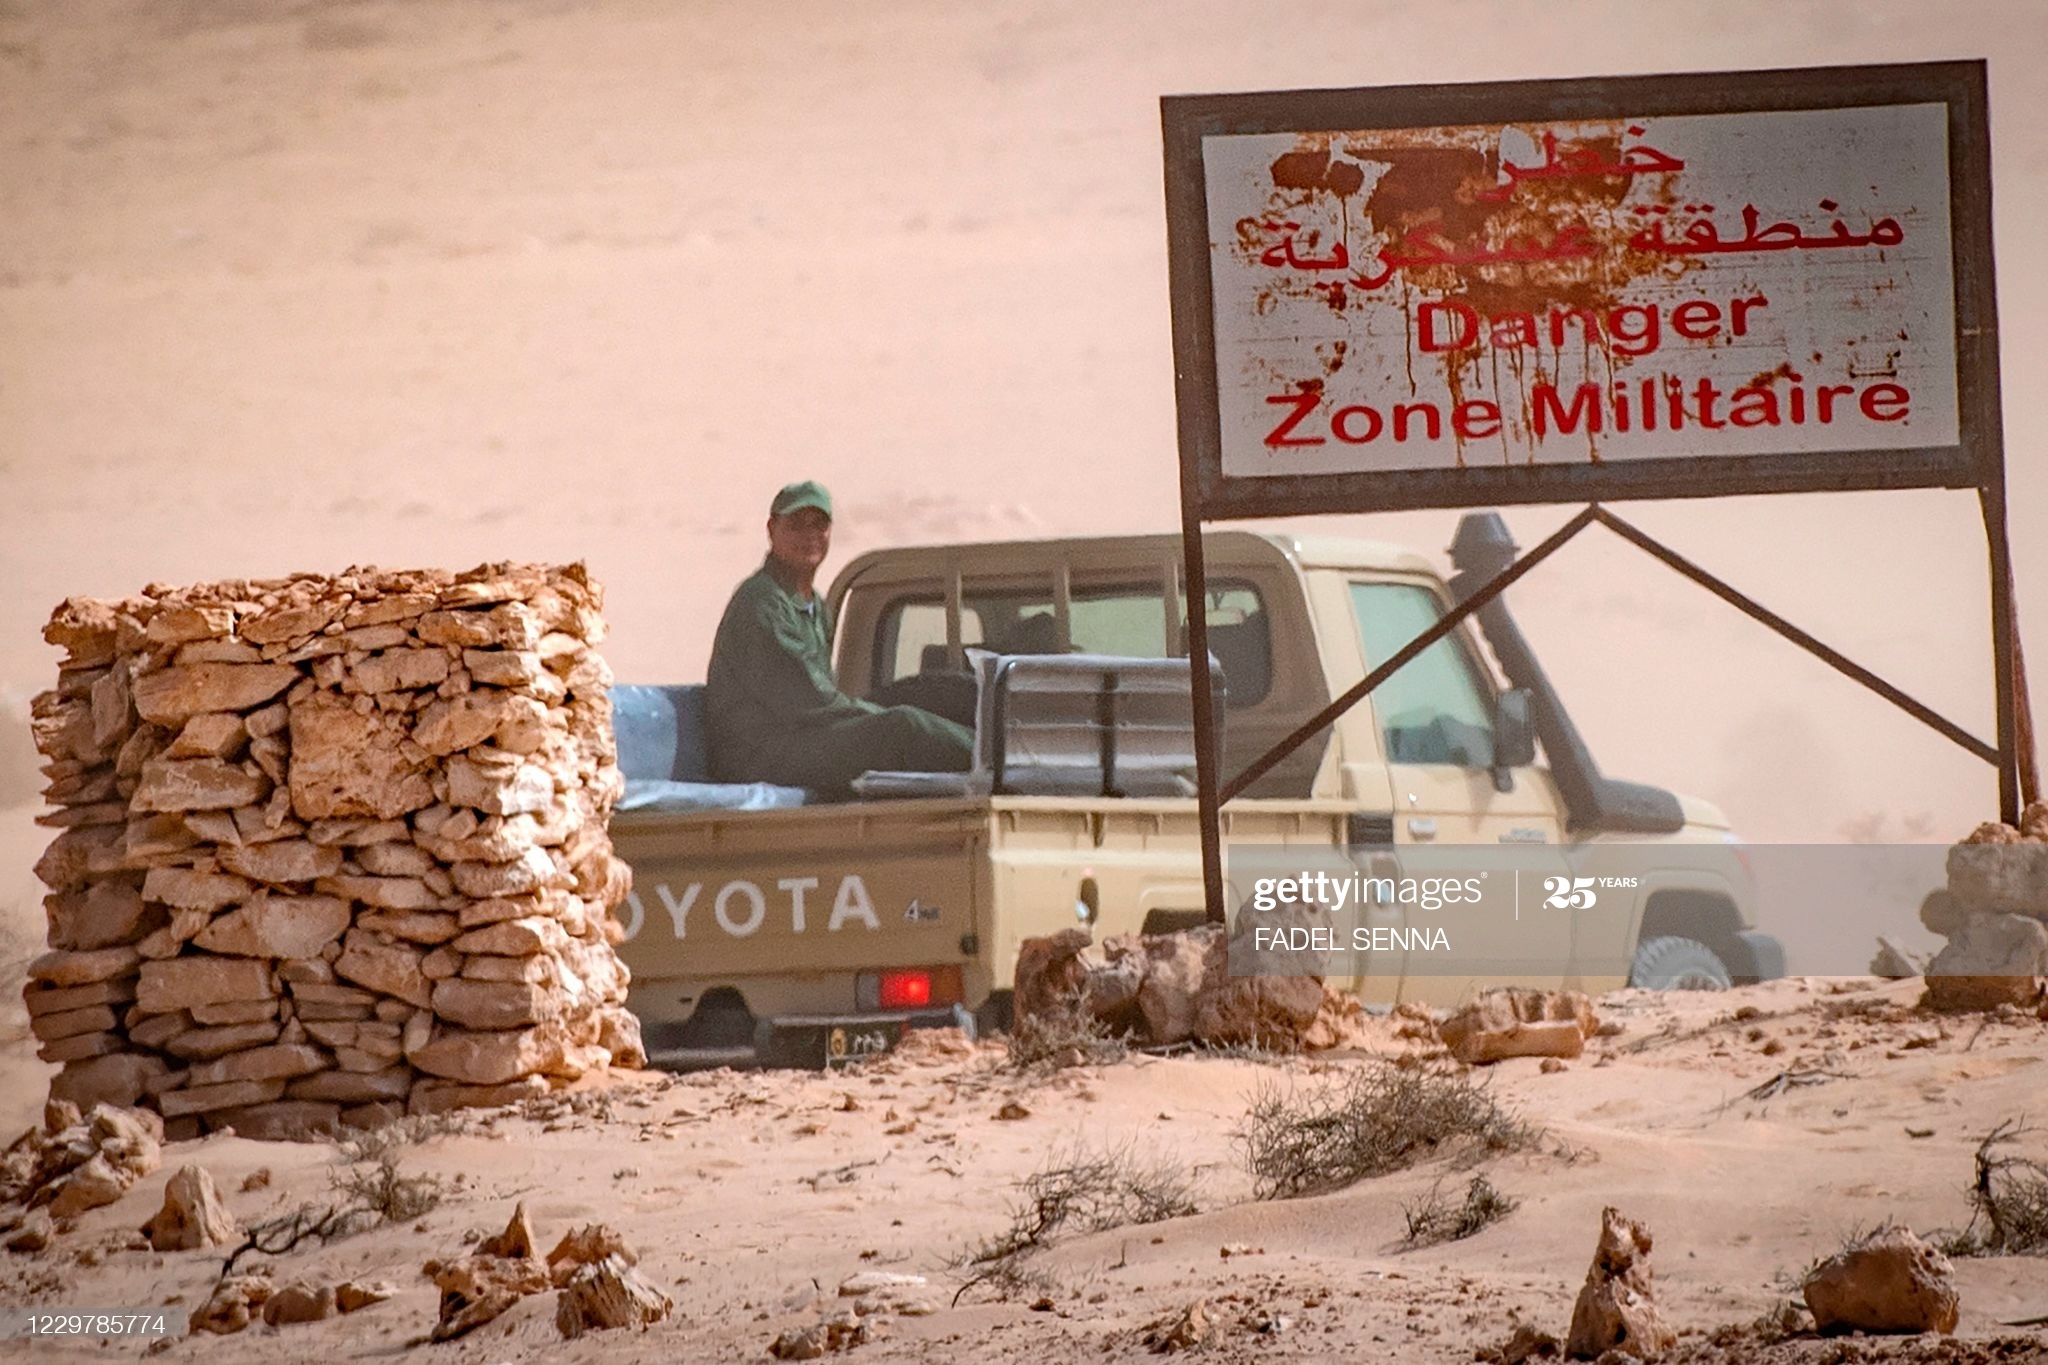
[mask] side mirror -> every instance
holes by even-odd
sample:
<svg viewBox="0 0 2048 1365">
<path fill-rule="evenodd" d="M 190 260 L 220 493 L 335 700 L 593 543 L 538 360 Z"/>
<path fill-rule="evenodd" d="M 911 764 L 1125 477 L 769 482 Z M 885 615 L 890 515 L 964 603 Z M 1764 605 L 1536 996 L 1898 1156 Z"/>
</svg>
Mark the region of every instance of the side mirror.
<svg viewBox="0 0 2048 1365">
<path fill-rule="evenodd" d="M 1496 706 L 1494 742 L 1494 768 L 1498 775 L 1509 769 L 1534 764 L 1536 756 L 1536 739 L 1532 710 L 1532 694 L 1528 689 L 1514 688 L 1499 693 Z"/>
</svg>

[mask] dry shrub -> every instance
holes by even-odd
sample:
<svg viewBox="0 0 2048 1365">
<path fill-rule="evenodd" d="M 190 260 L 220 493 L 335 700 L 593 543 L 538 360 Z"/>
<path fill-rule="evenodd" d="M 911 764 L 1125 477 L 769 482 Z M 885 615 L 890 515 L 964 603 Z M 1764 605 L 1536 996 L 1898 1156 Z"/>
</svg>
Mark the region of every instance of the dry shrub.
<svg viewBox="0 0 2048 1365">
<path fill-rule="evenodd" d="M 1094 1152 L 1079 1146 L 1023 1180 L 1018 1188 L 1022 1197 L 1013 1210 L 1012 1225 L 1006 1232 L 982 1245 L 969 1260 L 979 1263 L 1042 1248 L 1062 1234 L 1084 1235 L 1123 1226 L 1147 1224 L 1196 1213 L 1191 1172 L 1176 1162 L 1140 1160 L 1128 1145 Z"/>
<path fill-rule="evenodd" d="M 231 1274 L 241 1257 L 251 1252 L 266 1256 L 279 1256 L 295 1250 L 304 1243 L 324 1243 L 355 1235 L 378 1225 L 380 1220 L 366 1208 L 353 1204 L 343 1205 L 306 1202 L 289 1212 L 249 1226 L 243 1242 L 232 1250 L 223 1262 L 219 1277 L 223 1281 Z"/>
<path fill-rule="evenodd" d="M 1122 1061 L 1128 1054 L 1127 1035 L 1115 1032 L 1076 1002 L 1016 1019 L 1010 1034 L 1007 1061 L 1011 1068 L 1018 1071 L 1053 1070 L 1082 1065 L 1109 1065 Z"/>
<path fill-rule="evenodd" d="M 383 1222 L 401 1223 L 416 1220 L 439 1205 L 446 1191 L 445 1183 L 438 1175 L 401 1175 L 394 1155 L 387 1151 L 372 1162 L 352 1164 L 345 1171 L 330 1175 L 330 1187 L 345 1199 L 345 1206 L 359 1208 L 372 1217 L 371 1226 Z"/>
<path fill-rule="evenodd" d="M 351 1237 L 385 1224 L 413 1221 L 438 1206 L 446 1192 L 445 1181 L 434 1175 L 401 1175 L 394 1158 L 387 1153 L 374 1162 L 354 1164 L 330 1177 L 330 1189 L 339 1198 L 332 1203 L 306 1202 L 287 1213 L 248 1227 L 244 1242 L 232 1251 L 224 1263 L 220 1277 L 224 1279 L 242 1256 L 252 1251 L 267 1256 L 280 1256 L 306 1243 L 325 1243 Z"/>
<path fill-rule="evenodd" d="M 1407 1226 L 1404 1244 L 1418 1248 L 1469 1238 L 1488 1226 L 1505 1218 L 1519 1205 L 1519 1201 L 1502 1193 L 1481 1174 L 1470 1180 L 1462 1203 L 1453 1203 L 1442 1194 L 1440 1180 L 1424 1198 L 1403 1208 Z"/>
<path fill-rule="evenodd" d="M 375 1162 L 434 1137 L 467 1133 L 473 1111 L 457 1110 L 436 1114 L 407 1116 L 374 1128 L 344 1131 L 349 1135 L 336 1144 L 339 1155 L 348 1163 Z"/>
<path fill-rule="evenodd" d="M 1009 1228 L 977 1244 L 963 1259 L 972 1274 L 960 1292 L 976 1285 L 995 1286 L 1003 1297 L 1051 1283 L 1029 1260 L 1061 1236 L 1080 1236 L 1126 1226 L 1154 1223 L 1197 1213 L 1192 1173 L 1183 1165 L 1167 1159 L 1140 1159 L 1129 1144 L 1096 1151 L 1078 1144 L 1018 1184 L 1019 1199 L 1013 1203 Z"/>
<path fill-rule="evenodd" d="M 1518 1118 L 1464 1071 L 1434 1067 L 1408 1068 L 1382 1062 L 1353 1072 L 1344 1080 L 1305 1087 L 1266 1085 L 1256 1093 L 1239 1134 L 1258 1199 L 1289 1198 L 1338 1190 L 1365 1179 L 1408 1168 L 1454 1147 L 1472 1147 L 1489 1154 L 1532 1148 L 1542 1131 Z"/>
<path fill-rule="evenodd" d="M 440 1114 L 408 1116 L 376 1128 L 357 1131 L 336 1146 L 345 1169 L 330 1174 L 330 1188 L 344 1199 L 343 1207 L 361 1209 L 376 1222 L 410 1222 L 424 1215 L 439 1204 L 447 1192 L 447 1182 L 437 1175 L 401 1175 L 398 1158 L 405 1149 L 434 1137 L 467 1131 L 468 1115 L 460 1110 Z"/>
<path fill-rule="evenodd" d="M 2048 1255 L 2048 1164 L 2027 1157 L 1999 1154 L 1999 1149 L 2017 1141 L 2030 1130 L 2023 1120 L 2009 1119 L 1998 1124 L 1979 1144 L 1974 1157 L 1974 1178 L 1969 1194 L 1973 1218 L 1961 1231 L 1937 1235 L 1931 1239 L 1937 1248 L 1949 1256 Z"/>
<path fill-rule="evenodd" d="M 1301 1050 L 1288 1050 L 1254 1039 L 1240 1042 L 1215 1043 L 1204 1040 L 1195 1040 L 1188 1045 L 1189 1055 L 1200 1058 L 1244 1062 L 1278 1069 L 1293 1066 L 1304 1059 Z"/>
<path fill-rule="evenodd" d="M 1057 1277 L 1025 1255 L 1013 1255 L 973 1266 L 973 1272 L 954 1295 L 953 1303 L 956 1307 L 968 1290 L 977 1288 L 991 1292 L 996 1300 L 1004 1302 L 1063 1297 L 1065 1287 Z"/>
<path fill-rule="evenodd" d="M 329 1173 L 330 1201 L 302 1203 L 291 1211 L 248 1227 L 245 1239 L 226 1259 L 221 1272 L 223 1280 L 242 1256 L 252 1251 L 267 1256 L 283 1255 L 306 1243 L 324 1244 L 362 1233 L 388 1223 L 407 1223 L 422 1217 L 440 1204 L 450 1188 L 442 1176 L 401 1173 L 398 1153 L 425 1137 L 461 1130 L 462 1121 L 450 1115 L 413 1116 L 379 1128 L 361 1131 L 337 1145 L 342 1167 Z"/>
</svg>

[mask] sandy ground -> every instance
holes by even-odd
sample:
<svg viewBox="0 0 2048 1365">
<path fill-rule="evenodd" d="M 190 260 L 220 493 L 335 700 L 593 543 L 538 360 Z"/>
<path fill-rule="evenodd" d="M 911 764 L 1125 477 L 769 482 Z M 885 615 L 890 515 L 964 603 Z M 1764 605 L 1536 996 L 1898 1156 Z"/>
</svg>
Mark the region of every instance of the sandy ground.
<svg viewBox="0 0 2048 1365">
<path fill-rule="evenodd" d="M 1624 991 L 1599 1003 L 1625 1030 L 1558 1074 L 1521 1059 L 1492 1069 L 1496 1095 L 1548 1129 L 1543 1151 L 1487 1162 L 1485 1174 L 1522 1205 L 1505 1220 L 1462 1242 L 1405 1251 L 1403 1205 L 1469 1174 L 1450 1158 L 1319 1198 L 1256 1203 L 1233 1136 L 1260 1087 L 1311 1085 L 1374 1061 L 1363 1054 L 1301 1062 L 1172 1056 L 1025 1077 L 1006 1067 L 1002 1046 L 922 1034 L 906 1053 L 839 1074 L 643 1075 L 606 1090 L 472 1118 L 401 1151 L 402 1169 L 461 1182 L 425 1219 L 266 1259 L 279 1277 L 390 1279 L 400 1295 L 342 1320 L 171 1343 L 165 1360 L 381 1359 L 401 1354 L 460 1361 L 760 1359 L 777 1333 L 819 1321 L 843 1278 L 872 1268 L 928 1276 L 935 1314 L 897 1319 L 857 1357 L 878 1361 L 1148 1359 L 1144 1326 L 1201 1298 L 1224 1325 L 1212 1359 L 1458 1361 L 1505 1338 L 1516 1316 L 1562 1335 L 1607 1203 L 1651 1228 L 1659 1297 L 1693 1359 L 1715 1359 L 1712 1330 L 1752 1321 L 1786 1298 L 1803 1267 L 1886 1218 L 1923 1231 L 1963 1224 L 1974 1143 L 1998 1121 L 2036 1109 L 2048 1061 L 2038 1021 L 1932 1020 L 1908 1009 L 1918 984 L 1795 980 L 1724 994 L 1671 997 Z M 163 1168 L 38 1257 L 0 1261 L 0 1300 L 54 1307 L 160 1306 L 180 1316 L 204 1300 L 221 1266 L 218 1254 L 120 1250 L 181 1164 L 204 1165 L 245 1224 L 323 1196 L 340 1159 L 332 1145 L 265 1144 L 219 1136 L 167 1148 Z M 676 1299 L 674 1318 L 642 1334 L 616 1332 L 563 1345 L 553 1326 L 553 1296 L 533 1297 L 456 1345 L 421 1347 L 437 1308 L 422 1262 L 460 1254 L 473 1231 L 495 1232 L 523 1199 L 544 1243 L 586 1220 L 610 1223 L 641 1253 L 641 1270 Z M 1052 1284 L 1040 1306 L 969 1286 L 953 1263 L 968 1244 L 1002 1231 L 1020 1180 L 1073 1146 L 1123 1145 L 1194 1170 L 1200 1214 L 1058 1243 L 1037 1264 Z M 2013 1258 L 1958 1261 L 1963 1338 L 2017 1337 L 1977 1358 L 1951 1343 L 1893 1344 L 1894 1354 L 1840 1355 L 1838 1344 L 1794 1343 L 1767 1357 L 1742 1347 L 1725 1359 L 1984 1359 L 2048 1359 L 2048 1341 L 1999 1324 L 2048 1312 L 2048 1260 Z M 1782 1072 L 1831 1072 L 1827 1081 L 1757 1101 L 1745 1094 Z M 142 1343 L 44 1350 L 39 1360 L 139 1357 Z M 1014 1101 L 1028 1117 L 997 1118 Z"/>
<path fill-rule="evenodd" d="M 2048 348 L 2048 275 L 2024 268 L 2047 197 L 2045 19 L 2031 0 L 1738 3 L 1692 19 L 1620 0 L 1524 7 L 1395 0 L 1318 15 L 1230 0 L 1150 7 L 627 0 L 318 4 L 241 0 L 0 5 L 0 713 L 0 803 L 31 791 L 20 707 L 55 667 L 36 630 L 57 599 L 169 581 L 381 564 L 585 557 L 612 588 L 610 658 L 630 680 L 698 678 L 720 601 L 756 559 L 761 504 L 788 477 L 825 478 L 844 508 L 836 558 L 905 542 L 1170 528 L 1176 472 L 1156 100 L 1161 93 L 1992 55 L 2006 369 L 2018 377 Z M 1554 1135 L 1550 1150 L 1487 1167 L 1522 1207 L 1470 1241 L 1404 1252 L 1402 1204 L 1464 1175 L 1444 1162 L 1312 1200 L 1255 1204 L 1232 1136 L 1258 1086 L 1313 1082 L 1310 1065 L 1175 1056 L 1023 1079 L 991 1047 L 892 1059 L 850 1074 L 647 1077 L 575 1112 L 475 1119 L 405 1150 L 406 1170 L 465 1180 L 424 1220 L 275 1259 L 280 1275 L 388 1277 L 400 1297 L 339 1322 L 171 1344 L 169 1359 L 757 1360 L 778 1331 L 817 1321 L 843 1277 L 873 1267 L 930 1275 L 937 1314 L 899 1320 L 862 1360 L 1147 1359 L 1141 1327 L 1204 1296 L 1226 1325 L 1223 1359 L 1455 1361 L 1505 1337 L 1512 1313 L 1562 1333 L 1607 1202 L 1651 1225 L 1664 1301 L 1692 1346 L 1773 1306 L 1806 1263 L 1887 1216 L 1924 1230 L 1961 1223 L 1973 1143 L 1999 1121 L 2038 1108 L 2048 1050 L 2037 1022 L 1942 1025 L 1897 1013 L 1912 988 L 1783 983 L 1716 997 L 1603 1001 L 1627 1032 L 1563 1074 L 1509 1062 L 1493 1083 Z M 1709 797 L 1753 839 L 1924 839 L 1989 814 L 1989 770 L 1611 541 L 1588 540 L 1559 557 L 1516 608 L 1607 769 Z M 1990 732 L 1980 535 L 1968 495 L 1930 492 L 1631 508 L 1629 515 L 1976 731 Z M 412 1352 L 436 1314 L 421 1268 L 526 1200 L 545 1240 L 592 1218 L 622 1230 L 678 1311 L 653 1332 L 561 1345 L 542 1296 L 459 1344 Z M 0 1304 L 187 1311 L 203 1300 L 218 1258 L 118 1250 L 180 1164 L 205 1164 L 245 1222 L 326 1194 L 337 1150 L 219 1138 L 169 1148 L 163 1169 L 38 1258 L 0 1257 Z M 1058 1245 L 1043 1266 L 1060 1286 L 1046 1312 L 959 1288 L 958 1253 L 1002 1228 L 1018 1182 L 1073 1143 L 1131 1143 L 1196 1167 L 1203 1213 Z M 31 807 L 0 809 L 0 1137 L 32 1122 L 44 1089 L 15 991 L 41 924 Z M 2010 382 L 2015 551 L 2028 626 L 2047 622 L 2035 583 L 2043 523 L 2037 413 Z M 2048 1261 L 1962 1262 L 1965 1336 L 2048 1311 Z M 1453 513 L 1348 519 L 1331 528 L 1440 550 Z M 1744 1092 L 1798 1065 L 1842 1074 L 1761 1104 Z M 86 1343 L 35 1359 L 128 1358 L 142 1345 Z M 1509 517 L 1525 545 L 1565 515 L 1558 509 Z"/>
</svg>

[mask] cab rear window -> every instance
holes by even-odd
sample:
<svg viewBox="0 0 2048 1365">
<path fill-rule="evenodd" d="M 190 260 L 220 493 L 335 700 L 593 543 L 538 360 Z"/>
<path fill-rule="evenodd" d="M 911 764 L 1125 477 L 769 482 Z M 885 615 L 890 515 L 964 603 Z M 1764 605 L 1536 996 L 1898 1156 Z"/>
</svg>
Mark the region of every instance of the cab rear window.
<svg viewBox="0 0 2048 1365">
<path fill-rule="evenodd" d="M 961 644 L 1010 654 L 1083 653 L 1158 659 L 1184 652 L 1184 647 L 1168 650 L 1168 619 L 1159 585 L 1075 586 L 1070 594 L 1068 628 L 1063 634 L 1050 591 L 967 586 L 962 597 Z M 1231 707 L 1254 704 L 1265 697 L 1271 686 L 1270 622 L 1258 592 L 1248 583 L 1220 581 L 1210 584 L 1207 618 L 1211 651 L 1224 671 Z M 879 618 L 874 683 L 877 690 L 905 678 L 948 671 L 945 602 L 942 593 L 909 594 L 892 601 Z M 1174 645 L 1182 647 L 1186 618 L 1177 610 L 1172 629 Z"/>
</svg>

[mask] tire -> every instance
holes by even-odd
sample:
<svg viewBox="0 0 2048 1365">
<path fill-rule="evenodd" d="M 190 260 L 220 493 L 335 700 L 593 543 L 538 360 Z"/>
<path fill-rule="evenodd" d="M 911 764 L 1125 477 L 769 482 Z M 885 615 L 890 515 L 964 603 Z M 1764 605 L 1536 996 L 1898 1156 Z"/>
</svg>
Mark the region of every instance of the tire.
<svg viewBox="0 0 2048 1365">
<path fill-rule="evenodd" d="M 1717 954 L 1698 940 L 1677 936 L 1660 936 L 1643 941 L 1638 947 L 1631 966 L 1629 984 L 1633 987 L 1656 990 L 1727 990 L 1731 984 L 1731 973 Z"/>
<path fill-rule="evenodd" d="M 1014 1027 L 1014 992 L 1007 990 L 992 991 L 986 1000 L 975 1012 L 978 1037 L 985 1039 L 996 1033 L 1009 1033 Z"/>
</svg>

